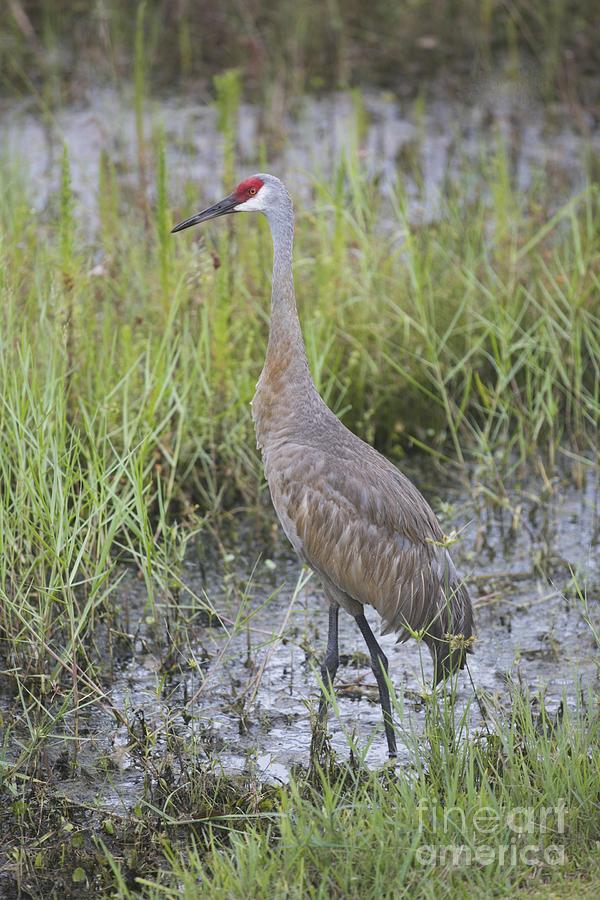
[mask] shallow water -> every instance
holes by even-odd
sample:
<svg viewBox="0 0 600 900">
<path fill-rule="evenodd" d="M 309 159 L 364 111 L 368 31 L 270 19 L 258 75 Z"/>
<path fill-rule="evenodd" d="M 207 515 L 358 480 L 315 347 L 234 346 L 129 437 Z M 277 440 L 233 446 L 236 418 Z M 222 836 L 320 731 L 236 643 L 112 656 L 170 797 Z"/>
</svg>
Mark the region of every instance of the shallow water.
<svg viewBox="0 0 600 900">
<path fill-rule="evenodd" d="M 432 89 L 425 105 L 375 90 L 361 94 L 357 105 L 356 95 L 347 92 L 295 100 L 292 108 L 277 110 L 243 104 L 238 115 L 237 166 L 239 176 L 267 167 L 287 181 L 295 194 L 310 199 L 312 178 L 330 179 L 342 156 L 356 153 L 362 170 L 375 178 L 379 189 L 386 197 L 402 178 L 410 221 L 425 222 L 436 219 L 452 182 L 475 197 L 490 190 L 499 168 L 492 161 L 502 143 L 517 193 L 539 185 L 543 196 L 546 179 L 551 179 L 553 204 L 584 186 L 589 155 L 600 152 L 600 126 L 591 111 L 558 103 L 550 107 L 535 99 L 535 84 L 523 79 L 517 82 L 498 73 L 497 78 L 471 84 L 467 92 L 451 93 L 441 87 Z M 29 173 L 29 186 L 36 213 L 44 209 L 58 189 L 63 140 L 68 145 L 79 220 L 92 230 L 97 218 L 98 161 L 103 150 L 115 164 L 121 181 L 137 191 L 139 176 L 133 100 L 110 89 L 89 90 L 81 104 L 42 115 L 33 102 L 0 101 L 0 151 L 17 160 L 25 160 Z M 199 203 L 211 201 L 230 185 L 222 186 L 223 146 L 214 105 L 172 98 L 146 102 L 145 133 L 148 146 L 157 123 L 165 128 L 167 161 L 172 203 L 181 208 L 184 182 L 197 186 Z M 147 192 L 153 192 L 150 158 Z"/>
<path fill-rule="evenodd" d="M 192 618 L 190 595 L 182 591 L 178 606 L 160 600 L 152 611 L 139 579 L 128 572 L 115 596 L 127 619 L 131 640 L 127 652 L 114 658 L 112 676 L 103 679 L 110 701 L 123 712 L 138 734 L 153 734 L 147 760 L 171 761 L 174 771 L 191 759 L 221 772 L 254 775 L 269 781 L 287 781 L 292 766 L 308 764 L 311 735 L 310 714 L 318 706 L 317 668 L 326 644 L 327 606 L 315 578 L 297 591 L 301 568 L 283 542 L 269 546 L 251 538 L 252 522 L 241 519 L 225 544 L 225 561 L 208 568 L 191 554 L 184 566 L 184 582 L 197 597 L 208 597 L 227 627 L 208 624 L 202 615 Z M 552 481 L 552 495 L 540 498 L 541 485 L 531 478 L 509 492 L 509 505 L 483 504 L 477 482 L 451 488 L 425 466 L 410 473 L 440 513 L 445 530 L 462 529 L 454 555 L 460 571 L 467 576 L 476 610 L 477 642 L 466 673 L 459 675 L 456 710 L 467 709 L 471 734 L 484 727 L 474 687 L 488 710 L 488 727 L 493 729 L 494 713 L 503 716 L 509 707 L 511 682 L 544 694 L 548 711 L 556 712 L 561 703 L 575 704 L 579 690 L 598 686 L 599 662 L 595 638 L 573 587 L 572 570 L 587 595 L 589 617 L 596 629 L 600 626 L 600 560 L 598 554 L 600 484 L 597 471 L 591 468 L 581 490 L 565 479 Z M 133 807 L 143 792 L 145 766 L 134 751 L 126 728 L 116 725 L 112 717 L 96 708 L 81 717 L 79 762 L 85 778 L 69 776 L 57 782 L 58 791 L 75 800 L 113 810 Z M 337 712 L 329 716 L 333 749 L 341 760 L 349 759 L 351 739 L 370 767 L 384 764 L 386 751 L 376 687 L 361 637 L 351 617 L 340 613 L 340 646 L 342 661 L 336 681 Z M 431 669 L 428 653 L 413 640 L 398 646 L 390 635 L 381 639 L 398 697 L 399 756 L 401 764 L 411 764 L 415 737 L 424 729 L 425 701 Z M 68 745 L 57 737 L 48 750 L 56 761 Z M 377 634 L 376 616 L 369 616 Z"/>
</svg>

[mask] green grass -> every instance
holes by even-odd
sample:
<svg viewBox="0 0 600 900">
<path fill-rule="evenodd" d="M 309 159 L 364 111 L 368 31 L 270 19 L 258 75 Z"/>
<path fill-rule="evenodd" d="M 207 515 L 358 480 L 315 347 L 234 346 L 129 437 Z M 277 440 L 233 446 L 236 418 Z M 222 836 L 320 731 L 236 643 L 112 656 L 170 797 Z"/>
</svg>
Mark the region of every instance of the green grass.
<svg viewBox="0 0 600 900">
<path fill-rule="evenodd" d="M 38 775 L 32 785 L 25 779 L 9 779 L 7 796 L 12 812 L 12 870 L 31 896 L 99 895 L 124 898 L 264 896 L 366 898 L 410 896 L 596 896 L 600 881 L 597 843 L 600 837 L 600 734 L 594 695 L 582 695 L 575 710 L 566 706 L 559 716 L 548 715 L 542 700 L 514 689 L 511 707 L 491 711 L 491 732 L 467 737 L 448 697 L 430 701 L 425 734 L 408 736 L 412 762 L 409 769 L 368 772 L 358 758 L 353 766 L 336 766 L 295 776 L 287 787 L 275 788 L 219 777 L 192 760 L 178 778 L 165 767 L 148 797 L 128 814 L 105 812 L 95 816 L 92 805 L 70 803 L 58 795 L 50 802 L 40 800 L 52 787 Z"/>
<path fill-rule="evenodd" d="M 504 722 L 497 737 L 460 743 L 461 728 L 454 738 L 445 704 L 433 709 L 424 743 L 415 747 L 415 772 L 395 774 L 340 770 L 314 777 L 314 782 L 295 781 L 275 798 L 273 814 L 264 814 L 271 800 L 262 800 L 256 814 L 227 821 L 229 852 L 223 853 L 218 821 L 185 854 L 164 843 L 169 872 L 155 883 L 141 879 L 144 897 L 210 896 L 244 898 L 250 885 L 255 896 L 376 897 L 504 896 L 545 883 L 563 896 L 600 884 L 599 856 L 589 854 L 600 835 L 598 757 L 598 719 L 591 720 L 580 710 L 556 722 L 532 715 L 529 698 L 516 694 L 509 721 Z M 540 862 L 533 875 L 531 861 L 535 857 Z M 132 896 L 124 889 L 117 896 Z"/>
<path fill-rule="evenodd" d="M 126 567 L 134 567 L 145 587 L 149 623 L 169 611 L 170 640 L 182 641 L 211 600 L 191 595 L 182 582 L 182 558 L 195 533 L 218 535 L 234 510 L 247 510 L 267 529 L 272 520 L 248 409 L 266 346 L 271 250 L 266 224 L 250 216 L 171 238 L 169 222 L 192 211 L 168 188 L 164 133 L 138 130 L 140 187 L 133 197 L 107 154 L 99 161 L 99 232 L 87 242 L 80 233 L 66 147 L 56 202 L 41 218 L 32 217 L 26 167 L 4 158 L 0 170 L 0 628 L 3 688 L 15 698 L 21 715 L 4 721 L 0 758 L 12 873 L 41 897 L 56 870 L 79 892 L 96 887 L 124 898 L 139 889 L 148 896 L 246 896 L 249 883 L 255 895 L 321 896 L 478 895 L 542 889 L 593 894 L 599 878 L 595 841 L 599 839 L 598 720 L 593 696 L 555 721 L 532 712 L 530 699 L 516 693 L 511 711 L 499 711 L 491 735 L 454 740 L 447 726 L 448 705 L 432 706 L 426 738 L 412 737 L 413 769 L 391 775 L 331 769 L 321 780 L 298 778 L 284 791 L 220 780 L 186 755 L 179 784 L 150 753 L 157 740 L 107 698 L 113 657 L 129 631 L 118 587 Z M 402 179 L 392 203 L 392 230 L 382 232 L 379 194 L 360 169 L 358 154 L 340 162 L 332 183 L 315 180 L 312 206 L 297 208 L 296 284 L 310 364 L 320 390 L 345 422 L 397 461 L 417 446 L 458 471 L 474 459 L 488 495 L 502 502 L 506 481 L 535 461 L 548 476 L 563 450 L 582 458 L 596 453 L 600 404 L 600 191 L 593 183 L 558 209 L 537 181 L 528 194 L 517 194 L 503 147 L 469 174 L 469 183 L 448 189 L 440 219 L 420 228 L 408 224 Z M 513 809 L 556 805 L 565 799 L 564 867 L 476 866 L 419 863 L 417 848 L 449 844 L 429 820 L 418 830 L 418 803 L 460 809 L 460 843 L 473 849 L 481 836 L 472 825 L 476 811 L 488 806 L 500 816 L 493 847 L 511 843 L 506 818 Z M 49 746 L 68 733 L 67 768 L 79 776 L 80 727 L 91 707 L 118 718 L 147 777 L 143 803 L 126 818 L 95 815 L 53 793 Z M 221 125 L 234 168 L 232 127 L 239 96 L 231 75 L 218 85 Z M 145 187 L 155 177 L 156 209 L 149 207 Z M 551 842 L 552 832 L 534 835 L 533 844 Z M 141 109 L 145 88 L 142 78 L 136 95 Z"/>
</svg>

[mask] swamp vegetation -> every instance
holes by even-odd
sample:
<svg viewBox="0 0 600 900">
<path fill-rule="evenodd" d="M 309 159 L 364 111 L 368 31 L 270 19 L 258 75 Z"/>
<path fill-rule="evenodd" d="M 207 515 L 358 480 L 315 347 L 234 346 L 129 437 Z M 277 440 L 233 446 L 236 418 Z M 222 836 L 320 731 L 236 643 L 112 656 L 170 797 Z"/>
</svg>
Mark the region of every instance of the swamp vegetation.
<svg viewBox="0 0 600 900">
<path fill-rule="evenodd" d="M 600 139 L 595 3 L 370 4 L 367 28 L 364 3 L 329 4 L 326 24 L 317 3 L 198 4 L 181 2 L 170 20 L 162 3 L 146 3 L 124 17 L 121 4 L 12 3 L 0 29 L 0 791 L 0 894 L 9 897 L 200 897 L 597 896 L 600 889 L 600 721 L 597 690 L 600 611 L 598 426 L 600 410 Z M 475 599 L 478 633 L 473 659 L 455 686 L 431 694 L 429 662 L 420 642 L 388 644 L 401 752 L 396 769 L 384 765 L 382 731 L 368 661 L 349 620 L 342 625 L 342 670 L 330 720 L 329 756 L 307 769 L 326 616 L 320 590 L 289 552 L 275 522 L 255 445 L 249 406 L 267 342 L 271 249 L 266 224 L 246 216 L 174 242 L 169 228 L 256 170 L 272 170 L 289 182 L 296 200 L 295 284 L 311 369 L 319 390 L 345 423 L 408 472 L 435 507 Z"/>
</svg>

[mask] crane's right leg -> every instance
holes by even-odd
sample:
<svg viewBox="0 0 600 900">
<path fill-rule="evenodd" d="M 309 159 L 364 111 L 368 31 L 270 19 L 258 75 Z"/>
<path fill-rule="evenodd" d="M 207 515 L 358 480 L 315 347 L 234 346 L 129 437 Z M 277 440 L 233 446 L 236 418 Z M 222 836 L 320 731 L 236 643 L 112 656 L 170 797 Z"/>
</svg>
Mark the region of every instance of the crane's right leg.
<svg viewBox="0 0 600 900">
<path fill-rule="evenodd" d="M 372 669 L 378 685 L 388 749 L 389 758 L 397 757 L 396 739 L 391 711 L 390 697 L 386 678 L 388 667 L 388 660 L 379 645 L 363 613 L 356 615 L 355 619 L 369 650 Z"/>
<path fill-rule="evenodd" d="M 320 671 L 323 688 L 319 705 L 318 717 L 315 727 L 311 744 L 311 757 L 320 756 L 324 742 L 328 703 L 328 693 L 333 690 L 333 683 L 339 664 L 338 633 L 338 624 L 339 604 L 330 601 L 327 650 L 323 664 Z"/>
</svg>

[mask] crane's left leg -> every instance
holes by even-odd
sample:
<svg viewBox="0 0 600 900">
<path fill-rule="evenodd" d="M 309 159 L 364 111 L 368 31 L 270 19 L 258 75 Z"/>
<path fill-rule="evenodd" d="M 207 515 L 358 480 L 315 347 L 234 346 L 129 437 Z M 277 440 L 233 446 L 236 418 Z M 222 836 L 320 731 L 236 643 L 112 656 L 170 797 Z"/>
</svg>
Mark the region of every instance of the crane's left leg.
<svg viewBox="0 0 600 900">
<path fill-rule="evenodd" d="M 323 685 L 323 691 L 320 699 L 318 717 L 315 727 L 311 744 L 311 757 L 320 756 L 325 742 L 325 730 L 327 714 L 328 700 L 327 693 L 333 689 L 333 683 L 339 664 L 338 631 L 338 624 L 339 604 L 330 601 L 327 650 L 320 674 Z"/>
<path fill-rule="evenodd" d="M 321 670 L 321 678 L 326 691 L 331 691 L 333 688 L 333 683 L 339 664 L 338 631 L 338 624 L 339 604 L 330 602 L 329 615 L 328 641 L 325 658 Z M 319 706 L 319 723 L 323 722 L 327 711 L 328 699 L 326 694 L 322 693 Z"/>
<path fill-rule="evenodd" d="M 377 682 L 383 714 L 384 724 L 390 759 L 397 756 L 396 739 L 391 711 L 390 697 L 386 678 L 388 667 L 388 660 L 379 645 L 372 631 L 364 614 L 360 613 L 355 619 L 368 647 L 371 659 L 371 666 Z"/>
</svg>

